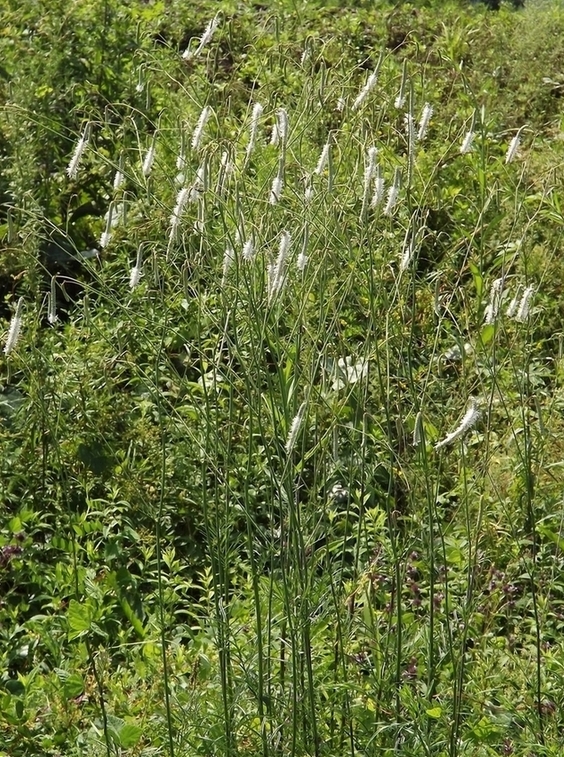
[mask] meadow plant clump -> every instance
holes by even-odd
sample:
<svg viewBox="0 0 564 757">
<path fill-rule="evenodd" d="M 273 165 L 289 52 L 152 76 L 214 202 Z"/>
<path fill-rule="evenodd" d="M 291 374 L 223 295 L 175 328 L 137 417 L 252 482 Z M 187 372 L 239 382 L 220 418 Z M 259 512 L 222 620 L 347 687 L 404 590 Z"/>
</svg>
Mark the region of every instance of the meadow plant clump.
<svg viewBox="0 0 564 757">
<path fill-rule="evenodd" d="M 34 115 L 17 80 L 6 97 L 6 133 L 14 134 L 4 245 L 21 263 L 7 296 L 1 400 L 5 527 L 0 531 L 0 574 L 6 599 L 1 609 L 0 732 L 16 755 L 42 742 L 47 754 L 146 754 L 379 755 L 558 754 L 562 746 L 561 590 L 554 582 L 562 562 L 560 458 L 562 351 L 553 317 L 560 214 L 554 172 L 529 170 L 548 140 L 534 125 L 506 123 L 495 105 L 496 77 L 466 73 L 465 23 L 489 41 L 487 13 L 474 7 L 439 24 L 436 9 L 405 16 L 390 11 L 361 64 L 340 41 L 349 37 L 352 14 L 294 17 L 261 15 L 258 27 L 226 5 L 182 22 L 183 3 L 139 11 L 135 48 L 121 96 L 110 101 L 83 96 L 74 143 L 48 180 L 24 185 L 20 118 L 34 118 L 40 138 L 71 126 Z M 334 24 L 334 34 L 313 34 L 314 24 Z"/>
</svg>

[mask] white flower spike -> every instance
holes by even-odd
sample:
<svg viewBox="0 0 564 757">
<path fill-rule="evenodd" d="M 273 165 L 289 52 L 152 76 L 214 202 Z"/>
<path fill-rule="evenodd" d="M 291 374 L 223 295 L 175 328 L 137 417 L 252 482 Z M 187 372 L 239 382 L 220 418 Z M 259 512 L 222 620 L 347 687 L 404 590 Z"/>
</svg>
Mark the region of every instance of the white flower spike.
<svg viewBox="0 0 564 757">
<path fill-rule="evenodd" d="M 476 423 L 479 419 L 481 415 L 477 400 L 471 397 L 468 409 L 457 428 L 451 432 L 442 440 L 435 444 L 435 450 L 439 450 L 443 447 L 451 444 L 458 439 L 463 437 Z"/>
<path fill-rule="evenodd" d="M 20 297 L 17 304 L 15 312 L 11 320 L 4 348 L 4 353 L 7 357 L 15 348 L 19 339 L 22 327 L 23 297 Z"/>
</svg>

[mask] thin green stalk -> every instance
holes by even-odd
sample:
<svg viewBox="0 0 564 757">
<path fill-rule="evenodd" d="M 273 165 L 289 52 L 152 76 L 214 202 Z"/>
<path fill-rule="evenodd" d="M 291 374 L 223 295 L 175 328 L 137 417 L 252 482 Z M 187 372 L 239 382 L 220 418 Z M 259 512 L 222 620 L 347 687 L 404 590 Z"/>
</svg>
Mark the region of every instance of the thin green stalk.
<svg viewBox="0 0 564 757">
<path fill-rule="evenodd" d="M 170 695 L 170 677 L 167 656 L 167 647 L 165 617 L 164 612 L 164 592 L 162 576 L 162 524 L 166 486 L 166 467 L 167 451 L 165 415 L 163 410 L 161 392 L 160 365 L 162 357 L 167 324 L 165 320 L 159 345 L 155 359 L 155 390 L 160 432 L 160 446 L 161 450 L 159 502 L 156 523 L 156 555 L 159 609 L 160 640 L 163 665 L 163 677 L 167 726 L 169 757 L 174 757 L 174 744 L 172 714 Z"/>
</svg>

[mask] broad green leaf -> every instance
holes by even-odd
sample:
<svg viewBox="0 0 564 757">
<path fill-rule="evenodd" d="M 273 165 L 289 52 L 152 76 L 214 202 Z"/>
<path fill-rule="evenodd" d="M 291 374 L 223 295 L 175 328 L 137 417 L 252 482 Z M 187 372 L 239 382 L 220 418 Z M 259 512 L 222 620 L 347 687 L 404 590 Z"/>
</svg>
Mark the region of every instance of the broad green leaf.
<svg viewBox="0 0 564 757">
<path fill-rule="evenodd" d="M 10 679 L 5 682 L 4 686 L 12 695 L 17 696 L 23 696 L 25 693 L 25 687 L 23 683 L 18 679 Z"/>
<path fill-rule="evenodd" d="M 83 635 L 89 631 L 91 627 L 93 616 L 93 611 L 91 606 L 85 603 L 81 603 L 71 598 L 69 605 L 67 616 L 69 625 L 69 632 L 68 637 L 70 641 Z"/>
<path fill-rule="evenodd" d="M 66 699 L 73 699 L 79 696 L 84 690 L 84 683 L 82 678 L 77 672 L 68 676 L 62 683 L 62 690 L 63 694 Z"/>
<path fill-rule="evenodd" d="M 142 728 L 136 725 L 127 723 L 119 730 L 119 742 L 121 747 L 125 749 L 131 748 L 137 745 L 142 735 Z"/>
<path fill-rule="evenodd" d="M 434 707 L 426 710 L 426 712 L 427 716 L 431 718 L 436 719 L 440 718 L 442 714 L 442 709 L 439 705 Z"/>
<path fill-rule="evenodd" d="M 480 341 L 482 346 L 485 346 L 491 342 L 493 338 L 495 331 L 495 324 L 487 324 L 482 327 L 480 334 Z"/>
</svg>

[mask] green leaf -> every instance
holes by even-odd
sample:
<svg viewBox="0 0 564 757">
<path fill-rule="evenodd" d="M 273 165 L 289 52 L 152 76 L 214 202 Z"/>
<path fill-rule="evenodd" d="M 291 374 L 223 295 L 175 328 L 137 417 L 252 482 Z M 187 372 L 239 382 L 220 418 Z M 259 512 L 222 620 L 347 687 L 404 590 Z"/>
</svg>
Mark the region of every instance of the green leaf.
<svg viewBox="0 0 564 757">
<path fill-rule="evenodd" d="M 140 739 L 142 734 L 142 728 L 134 724 L 126 724 L 119 730 L 119 742 L 121 747 L 125 749 L 131 748 L 136 746 Z"/>
<path fill-rule="evenodd" d="M 564 551 L 564 539 L 558 534 L 552 530 L 547 526 L 543 524 L 537 524 L 537 530 L 540 534 L 554 543 L 560 550 Z"/>
<path fill-rule="evenodd" d="M 23 683 L 19 680 L 15 679 L 10 679 L 5 682 L 4 686 L 12 695 L 17 697 L 25 695 L 25 687 Z"/>
<path fill-rule="evenodd" d="M 495 324 L 488 324 L 483 326 L 480 333 L 480 342 L 482 346 L 485 346 L 491 342 L 493 338 L 495 331 Z"/>
<path fill-rule="evenodd" d="M 24 713 L 24 704 L 22 700 L 21 699 L 17 699 L 15 703 L 15 712 L 18 719 L 23 719 Z"/>
<path fill-rule="evenodd" d="M 62 687 L 63 696 L 67 699 L 73 699 L 79 696 L 84 690 L 84 682 L 82 678 L 78 673 L 70 674 L 63 682 Z"/>
<path fill-rule="evenodd" d="M 474 284 L 476 291 L 476 295 L 479 302 L 482 298 L 483 288 L 483 279 L 480 271 L 478 267 L 473 263 L 469 263 L 469 267 L 473 278 Z"/>
<path fill-rule="evenodd" d="M 426 712 L 427 716 L 431 718 L 436 719 L 440 718 L 442 714 L 442 709 L 439 705 L 434 707 L 426 710 Z"/>
<path fill-rule="evenodd" d="M 67 616 L 69 625 L 68 639 L 71 640 L 82 636 L 90 630 L 93 618 L 93 610 L 91 606 L 85 603 L 83 604 L 71 598 L 69 605 Z"/>
</svg>

